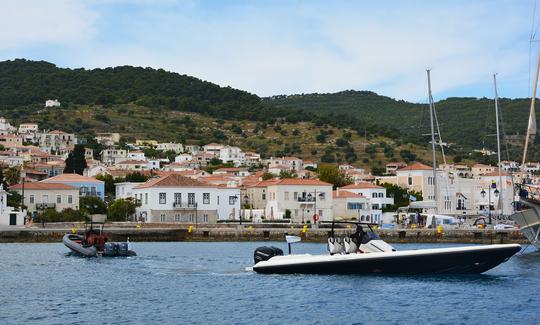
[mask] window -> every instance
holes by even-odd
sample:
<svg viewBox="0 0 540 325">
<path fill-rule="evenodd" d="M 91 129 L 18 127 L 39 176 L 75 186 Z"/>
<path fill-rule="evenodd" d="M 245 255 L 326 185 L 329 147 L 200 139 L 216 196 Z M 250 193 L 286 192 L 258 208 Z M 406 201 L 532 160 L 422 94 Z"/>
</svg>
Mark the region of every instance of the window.
<svg viewBox="0 0 540 325">
<path fill-rule="evenodd" d="M 174 193 L 174 203 L 175 205 L 179 205 L 181 202 L 181 193 Z"/>
<path fill-rule="evenodd" d="M 319 218 L 321 218 L 323 217 L 323 210 L 319 210 L 319 214 L 318 212 Z"/>
<path fill-rule="evenodd" d="M 363 209 L 362 204 L 363 203 L 358 203 L 350 202 L 348 203 L 347 204 L 347 209 L 350 210 L 359 210 Z"/>
<path fill-rule="evenodd" d="M 67 200 L 68 204 L 72 204 L 73 202 L 73 196 L 72 195 L 68 195 L 68 199 Z"/>
<path fill-rule="evenodd" d="M 174 217 L 175 222 L 180 222 L 180 215 L 178 214 L 177 213 Z"/>
<path fill-rule="evenodd" d="M 166 204 L 166 193 L 159 193 L 159 204 Z"/>
<path fill-rule="evenodd" d="M 148 204 L 148 193 L 145 193 L 145 200 L 144 204 Z"/>
<path fill-rule="evenodd" d="M 49 203 L 49 196 L 47 195 L 43 195 L 42 198 L 42 203 Z"/>
<path fill-rule="evenodd" d="M 208 214 L 204 214 L 203 217 L 203 222 L 208 223 Z"/>
<path fill-rule="evenodd" d="M 284 192 L 284 200 L 289 200 L 289 192 Z"/>
<path fill-rule="evenodd" d="M 188 193 L 188 204 L 193 205 L 195 204 L 195 193 Z"/>
<path fill-rule="evenodd" d="M 372 193 L 372 198 L 377 198 L 377 193 Z"/>
<path fill-rule="evenodd" d="M 30 195 L 29 198 L 29 203 L 32 204 L 35 202 L 35 198 L 34 195 Z"/>
<path fill-rule="evenodd" d="M 294 192 L 293 195 L 293 199 L 296 200 L 298 199 L 298 192 Z"/>
<path fill-rule="evenodd" d="M 381 193 L 383 192 L 379 193 L 379 196 L 378 194 L 379 198 L 383 198 L 383 193 Z"/>
<path fill-rule="evenodd" d="M 319 195 L 319 197 L 322 201 L 323 200 L 325 199 L 325 192 L 321 192 Z"/>
<path fill-rule="evenodd" d="M 262 200 L 266 200 L 266 195 L 263 191 L 262 196 Z"/>
<path fill-rule="evenodd" d="M 161 222 L 165 222 L 166 220 L 166 215 L 165 214 L 161 214 L 160 216 L 160 220 Z"/>
<path fill-rule="evenodd" d="M 195 221 L 195 216 L 192 214 L 190 214 L 189 217 L 189 222 L 191 223 Z"/>
<path fill-rule="evenodd" d="M 408 177 L 408 184 L 409 186 L 413 185 L 413 181 L 412 177 Z"/>
<path fill-rule="evenodd" d="M 294 209 L 294 216 L 298 216 L 298 209 Z"/>
<path fill-rule="evenodd" d="M 203 193 L 203 204 L 210 204 L 210 193 Z"/>
<path fill-rule="evenodd" d="M 61 204 L 62 203 L 61 196 L 62 195 L 56 195 L 56 202 L 57 204 Z"/>
</svg>

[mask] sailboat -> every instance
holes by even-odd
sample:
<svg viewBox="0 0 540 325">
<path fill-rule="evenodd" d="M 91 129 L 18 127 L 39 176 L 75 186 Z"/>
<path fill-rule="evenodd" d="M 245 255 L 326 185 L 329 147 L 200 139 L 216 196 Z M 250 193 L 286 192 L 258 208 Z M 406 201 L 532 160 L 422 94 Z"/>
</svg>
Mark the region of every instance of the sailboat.
<svg viewBox="0 0 540 325">
<path fill-rule="evenodd" d="M 530 242 L 534 246 L 540 250 L 540 187 L 532 184 L 524 177 L 521 184 L 516 184 L 516 190 L 519 195 L 517 203 L 518 210 L 509 217 L 518 224 L 522 233 Z M 540 53 L 539 51 L 531 101 L 527 132 L 525 142 L 522 164 L 523 170 L 525 167 L 529 141 L 536 133 L 536 126 L 535 105 L 540 67 Z"/>
</svg>

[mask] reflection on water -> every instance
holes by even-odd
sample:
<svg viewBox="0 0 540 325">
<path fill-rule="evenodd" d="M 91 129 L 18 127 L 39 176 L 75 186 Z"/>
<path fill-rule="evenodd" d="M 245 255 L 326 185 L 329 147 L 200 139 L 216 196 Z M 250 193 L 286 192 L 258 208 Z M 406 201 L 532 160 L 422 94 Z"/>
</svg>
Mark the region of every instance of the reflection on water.
<svg viewBox="0 0 540 325">
<path fill-rule="evenodd" d="M 245 267 L 252 265 L 253 252 L 256 247 L 269 244 L 285 248 L 285 243 L 228 242 L 224 243 L 134 243 L 137 257 L 117 258 L 82 258 L 70 255 L 62 244 L 0 244 L 0 278 L 2 289 L 0 296 L 0 323 L 146 323 L 269 323 L 273 324 L 308 323 L 332 324 L 337 323 L 485 323 L 540 323 L 538 311 L 540 307 L 540 253 L 531 248 L 483 275 L 453 276 L 403 276 L 261 275 L 245 271 Z M 300 243 L 294 246 L 294 252 L 317 254 L 325 251 L 324 244 Z M 454 245 L 403 244 L 394 246 L 399 249 L 458 246 Z"/>
</svg>

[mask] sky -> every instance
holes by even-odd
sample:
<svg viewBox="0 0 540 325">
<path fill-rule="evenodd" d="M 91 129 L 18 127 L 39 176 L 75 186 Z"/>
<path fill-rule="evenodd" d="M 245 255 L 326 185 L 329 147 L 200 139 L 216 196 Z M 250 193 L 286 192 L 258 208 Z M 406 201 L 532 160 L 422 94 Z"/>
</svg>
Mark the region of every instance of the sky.
<svg viewBox="0 0 540 325">
<path fill-rule="evenodd" d="M 493 74 L 497 72 L 498 96 L 514 98 L 530 96 L 531 72 L 534 68 L 539 47 L 536 42 L 530 49 L 531 34 L 540 27 L 540 3 L 536 9 L 535 0 L 422 1 L 418 0 L 385 1 L 251 0 L 204 1 L 188 0 L 0 0 L 0 60 L 19 58 L 50 61 L 60 67 L 77 68 L 98 68 L 123 65 L 130 65 L 159 68 L 193 76 L 222 85 L 242 89 L 261 96 L 303 93 L 327 93 L 351 89 L 372 91 L 395 98 L 418 102 L 427 101 L 426 67 L 431 69 L 434 99 L 456 96 L 493 97 Z"/>
</svg>

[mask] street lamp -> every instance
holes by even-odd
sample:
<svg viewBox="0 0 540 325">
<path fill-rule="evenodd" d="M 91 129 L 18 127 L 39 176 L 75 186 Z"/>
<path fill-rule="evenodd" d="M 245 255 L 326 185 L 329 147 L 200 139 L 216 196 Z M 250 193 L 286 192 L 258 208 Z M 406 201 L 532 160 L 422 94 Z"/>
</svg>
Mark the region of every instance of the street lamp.
<svg viewBox="0 0 540 325">
<path fill-rule="evenodd" d="M 490 225 L 492 224 L 491 207 L 491 188 L 495 188 L 494 193 L 493 191 L 495 197 L 498 197 L 499 193 L 500 193 L 498 189 L 496 188 L 496 184 L 494 183 L 493 182 L 488 190 L 488 221 Z M 483 188 L 482 191 L 480 193 L 482 196 L 482 198 L 485 198 L 486 192 Z"/>
</svg>

